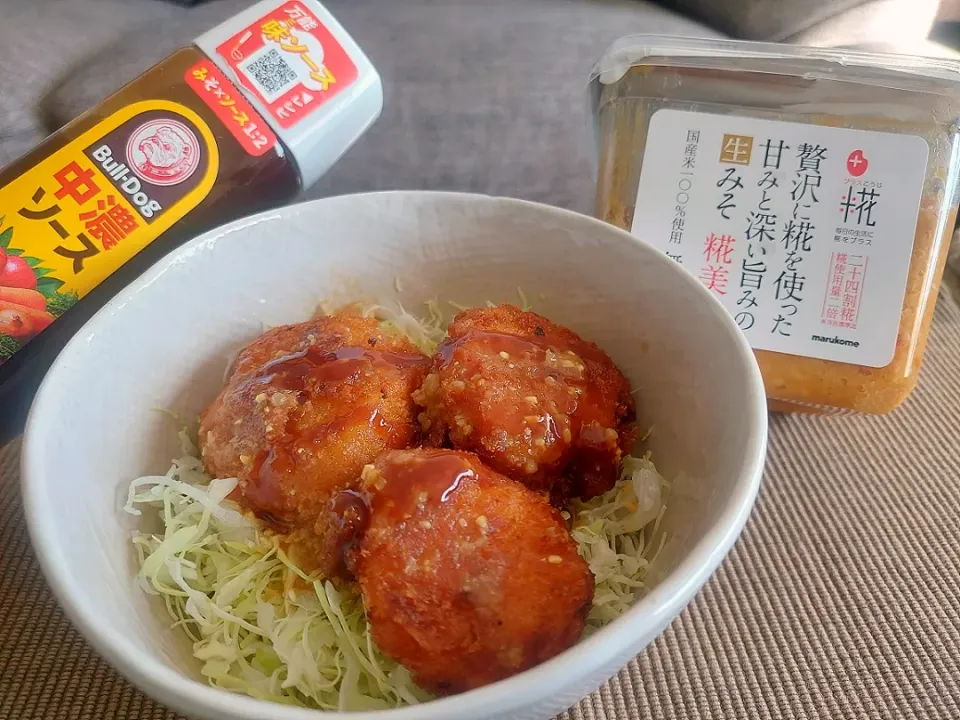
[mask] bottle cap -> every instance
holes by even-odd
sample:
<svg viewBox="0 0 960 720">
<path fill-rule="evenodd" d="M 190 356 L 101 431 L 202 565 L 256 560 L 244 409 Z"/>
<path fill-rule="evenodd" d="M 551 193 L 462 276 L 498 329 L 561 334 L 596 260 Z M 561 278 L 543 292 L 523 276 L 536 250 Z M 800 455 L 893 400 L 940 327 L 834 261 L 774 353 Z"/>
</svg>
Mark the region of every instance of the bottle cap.
<svg viewBox="0 0 960 720">
<path fill-rule="evenodd" d="M 304 188 L 308 187 L 321 177 L 371 125 L 381 113 L 383 98 L 381 80 L 374 67 L 353 39 L 327 10 L 315 0 L 263 0 L 197 38 L 195 43 L 239 89 L 290 152 L 300 171 Z"/>
</svg>

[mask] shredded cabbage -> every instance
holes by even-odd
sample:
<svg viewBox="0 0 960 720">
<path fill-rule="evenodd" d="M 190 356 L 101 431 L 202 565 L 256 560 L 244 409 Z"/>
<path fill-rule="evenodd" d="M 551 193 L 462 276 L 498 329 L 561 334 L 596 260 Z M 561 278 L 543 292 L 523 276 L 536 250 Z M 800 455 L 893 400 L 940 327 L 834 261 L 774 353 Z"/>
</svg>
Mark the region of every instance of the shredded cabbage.
<svg viewBox="0 0 960 720">
<path fill-rule="evenodd" d="M 643 586 L 643 578 L 666 536 L 657 532 L 665 509 L 663 499 L 667 485 L 647 455 L 641 458 L 629 456 L 623 460 L 621 474 L 616 486 L 604 494 L 585 502 L 574 502 L 572 535 L 578 544 L 580 555 L 588 562 L 596 583 L 593 606 L 587 620 L 587 634 L 612 621 L 630 607 L 637 593 Z"/>
<path fill-rule="evenodd" d="M 140 478 L 131 483 L 126 511 L 139 515 L 143 507 L 156 508 L 164 529 L 160 533 L 135 532 L 133 540 L 139 559 L 138 581 L 146 592 L 161 596 L 171 617 L 193 642 L 193 655 L 202 662 L 201 672 L 213 686 L 267 700 L 327 710 L 350 711 L 376 710 L 421 702 L 431 697 L 416 686 L 407 670 L 381 654 L 373 644 L 360 598 L 355 592 L 302 573 L 281 550 L 276 539 L 260 531 L 257 521 L 249 518 L 227 497 L 236 485 L 236 479 L 212 479 L 204 473 L 196 448 L 183 432 L 184 456 L 176 460 L 166 475 Z"/>
<path fill-rule="evenodd" d="M 140 566 L 137 580 L 146 593 L 161 596 L 171 617 L 193 642 L 193 654 L 202 664 L 201 672 L 212 686 L 262 699 L 323 710 L 369 711 L 425 702 L 432 697 L 415 685 L 407 669 L 383 655 L 374 645 L 360 597 L 350 586 L 339 587 L 300 570 L 282 550 L 275 536 L 262 530 L 258 521 L 228 499 L 237 479 L 211 479 L 205 472 L 196 446 L 185 429 L 180 433 L 182 453 L 165 475 L 140 477 L 131 483 L 125 511 L 140 516 L 144 507 L 155 509 L 163 529 L 156 533 L 141 531 L 132 534 Z M 597 581 L 593 607 L 587 619 L 586 635 L 628 610 L 655 555 L 666 484 L 648 457 L 631 457 L 624 458 L 621 476 L 613 489 L 601 496 L 572 505 L 572 534 Z M 427 319 L 417 318 L 402 307 L 366 306 L 362 312 L 379 320 L 386 331 L 402 333 L 426 353 L 432 354 L 445 335 L 447 322 L 437 302 L 429 302 Z M 521 290 L 521 305 L 530 307 Z"/>
<path fill-rule="evenodd" d="M 422 318 L 412 315 L 397 301 L 397 308 L 381 305 L 372 305 L 364 307 L 363 314 L 368 317 L 374 317 L 380 321 L 380 325 L 383 331 L 404 335 L 426 355 L 432 355 L 445 337 L 447 323 L 438 302 L 430 299 L 425 305 L 428 315 Z"/>
</svg>

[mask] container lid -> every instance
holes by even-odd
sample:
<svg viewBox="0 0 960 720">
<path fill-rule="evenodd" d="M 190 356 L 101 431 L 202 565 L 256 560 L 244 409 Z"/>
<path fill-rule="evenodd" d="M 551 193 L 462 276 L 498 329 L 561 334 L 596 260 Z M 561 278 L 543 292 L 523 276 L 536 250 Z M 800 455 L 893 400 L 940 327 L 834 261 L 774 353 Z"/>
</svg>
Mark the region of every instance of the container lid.
<svg viewBox="0 0 960 720">
<path fill-rule="evenodd" d="M 291 153 L 300 171 L 304 188 L 314 183 L 340 158 L 379 116 L 383 101 L 381 80 L 374 67 L 353 39 L 329 12 L 317 0 L 263 0 L 195 39 L 195 43 L 240 90 Z"/>
<path fill-rule="evenodd" d="M 771 73 L 801 77 L 808 80 L 829 79 L 892 88 L 943 94 L 956 92 L 960 86 L 960 59 L 930 58 L 839 49 L 824 49 L 747 41 L 704 39 L 646 34 L 622 37 L 611 45 L 594 68 L 591 80 L 606 84 L 614 84 L 633 66 L 663 66 L 723 70 L 733 72 Z"/>
</svg>

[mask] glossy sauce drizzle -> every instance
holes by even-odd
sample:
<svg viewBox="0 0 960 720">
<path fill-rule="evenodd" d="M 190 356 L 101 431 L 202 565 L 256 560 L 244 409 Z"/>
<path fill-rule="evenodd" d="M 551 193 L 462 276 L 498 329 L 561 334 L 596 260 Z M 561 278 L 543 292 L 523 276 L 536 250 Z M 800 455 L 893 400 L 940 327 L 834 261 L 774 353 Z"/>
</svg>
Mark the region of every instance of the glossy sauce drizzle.
<svg viewBox="0 0 960 720">
<path fill-rule="evenodd" d="M 358 381 L 367 367 L 404 369 L 429 366 L 430 360 L 422 355 L 388 352 L 362 347 L 344 347 L 332 351 L 316 346 L 310 346 L 303 350 L 280 357 L 265 364 L 251 381 L 267 386 L 262 391 L 269 396 L 272 391 L 293 391 L 297 393 L 297 403 L 304 404 L 312 392 L 328 394 L 339 384 Z M 297 469 L 298 452 L 350 427 L 365 423 L 389 446 L 397 443 L 402 433 L 383 418 L 378 403 L 370 405 L 361 404 L 343 415 L 303 432 L 295 431 L 298 414 L 289 412 L 285 429 L 267 450 L 261 451 L 254 459 L 253 472 L 244 493 L 257 508 L 282 507 L 281 478 Z"/>
<path fill-rule="evenodd" d="M 334 519 L 336 536 L 334 542 L 334 551 L 336 555 L 338 566 L 338 574 L 342 574 L 344 570 L 352 572 L 352 551 L 357 541 L 369 525 L 370 517 L 369 503 L 366 494 L 350 489 L 338 492 L 331 500 L 331 511 Z"/>
<path fill-rule="evenodd" d="M 448 502 L 458 491 L 465 480 L 478 478 L 468 460 L 459 452 L 443 450 L 420 450 L 415 453 L 400 452 L 396 457 L 388 456 L 379 462 L 383 482 L 373 487 L 367 485 L 358 490 L 350 489 L 338 492 L 330 502 L 336 530 L 335 547 L 341 573 L 344 569 L 352 574 L 355 558 L 353 550 L 368 527 L 374 514 L 392 524 L 399 524 L 412 517 L 427 504 Z"/>
<path fill-rule="evenodd" d="M 601 446 L 606 442 L 605 428 L 613 424 L 605 407 L 610 403 L 596 395 L 595 388 L 587 374 L 587 362 L 597 362 L 602 367 L 611 366 L 612 362 L 602 351 L 583 341 L 575 341 L 546 334 L 522 337 L 506 333 L 470 330 L 461 337 L 445 340 L 437 350 L 437 364 L 442 369 L 449 368 L 458 350 L 479 346 L 488 354 L 506 353 L 508 359 L 522 359 L 532 376 L 546 383 L 540 387 L 540 400 L 548 399 L 554 406 L 541 402 L 535 410 L 521 406 L 502 410 L 497 420 L 510 435 L 523 433 L 528 424 L 525 419 L 536 414 L 546 445 L 553 447 L 569 446 L 573 441 L 588 446 Z M 462 353 L 457 356 L 458 363 L 469 363 L 469 356 Z M 568 424 L 556 421 L 563 416 L 569 417 Z M 570 434 L 567 441 L 564 431 L 568 427 Z M 463 375 L 472 374 L 469 368 Z"/>
<path fill-rule="evenodd" d="M 332 351 L 316 346 L 310 346 L 303 350 L 280 357 L 265 364 L 256 376 L 259 381 L 277 389 L 303 391 L 308 381 L 313 383 L 340 382 L 347 380 L 363 367 L 365 360 L 375 365 L 399 368 L 405 368 L 430 365 L 430 360 L 421 355 L 387 352 L 361 347 L 345 347 Z"/>
<path fill-rule="evenodd" d="M 421 450 L 414 454 L 400 453 L 394 458 L 388 457 L 381 467 L 384 483 L 382 487 L 372 494 L 372 509 L 375 514 L 382 514 L 394 522 L 401 522 L 414 515 L 421 505 L 449 502 L 453 496 L 461 490 L 465 481 L 470 480 L 476 482 L 479 478 L 466 456 L 458 452 L 445 450 Z"/>
</svg>

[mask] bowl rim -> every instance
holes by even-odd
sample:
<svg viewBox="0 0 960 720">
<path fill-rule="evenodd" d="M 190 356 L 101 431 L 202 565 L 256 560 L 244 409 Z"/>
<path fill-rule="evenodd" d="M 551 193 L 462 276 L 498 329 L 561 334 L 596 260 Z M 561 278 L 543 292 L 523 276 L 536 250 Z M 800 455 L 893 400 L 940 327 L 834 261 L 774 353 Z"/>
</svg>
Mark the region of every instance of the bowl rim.
<svg viewBox="0 0 960 720">
<path fill-rule="evenodd" d="M 284 705 L 218 689 L 187 676 L 143 651 L 123 635 L 114 631 L 101 615 L 71 593 L 67 565 L 52 542 L 53 524 L 43 511 L 47 500 L 42 475 L 44 455 L 43 418 L 59 404 L 51 389 L 64 359 L 84 342 L 83 338 L 105 325 L 134 296 L 200 247 L 261 222 L 277 220 L 319 204 L 334 204 L 348 198 L 416 200 L 443 203 L 451 201 L 488 204 L 534 212 L 563 223 L 594 226 L 595 230 L 644 247 L 667 267 L 675 264 L 650 243 L 599 219 L 557 207 L 524 200 L 471 193 L 405 190 L 340 195 L 297 203 L 242 218 L 206 232 L 178 246 L 106 303 L 68 342 L 40 386 L 28 416 L 21 452 L 21 490 L 30 539 L 43 573 L 58 602 L 75 627 L 113 668 L 159 701 L 183 712 L 248 720 L 314 720 L 321 716 L 339 720 L 445 720 L 457 714 L 465 720 L 474 717 L 496 717 L 546 700 L 567 690 L 573 667 L 577 678 L 592 675 L 611 659 L 647 645 L 681 612 L 719 565 L 741 533 L 756 498 L 764 467 L 767 441 L 767 405 L 761 374 L 750 345 L 719 301 L 693 275 L 682 270 L 675 274 L 698 293 L 731 333 L 750 378 L 748 395 L 743 400 L 749 434 L 738 481 L 721 516 L 679 563 L 659 584 L 619 618 L 555 657 L 520 674 L 477 689 L 414 706 L 366 712 L 329 712 Z"/>
</svg>

